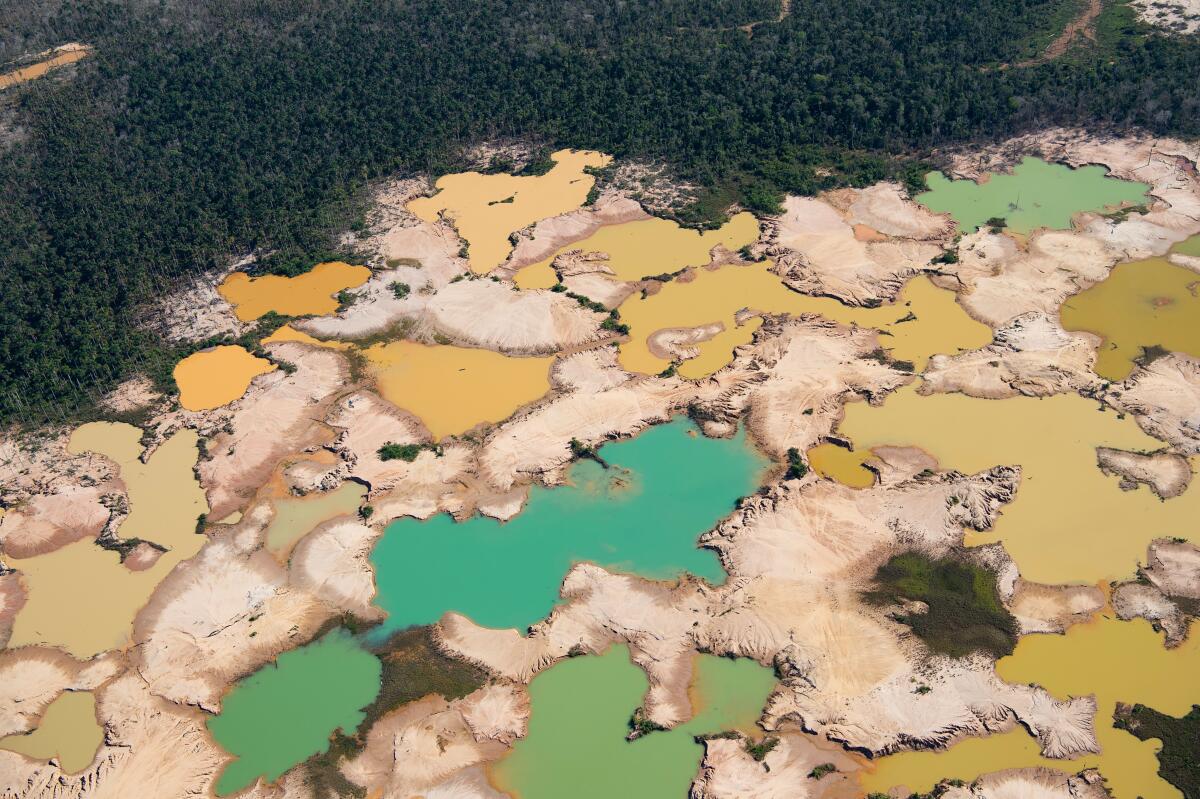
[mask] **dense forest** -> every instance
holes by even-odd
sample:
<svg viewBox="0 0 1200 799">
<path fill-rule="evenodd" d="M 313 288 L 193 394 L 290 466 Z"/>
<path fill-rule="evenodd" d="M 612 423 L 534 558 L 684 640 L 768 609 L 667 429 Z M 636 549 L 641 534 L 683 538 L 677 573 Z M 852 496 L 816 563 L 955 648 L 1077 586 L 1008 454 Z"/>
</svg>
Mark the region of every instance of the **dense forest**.
<svg viewBox="0 0 1200 799">
<path fill-rule="evenodd" d="M 78 65 L 0 95 L 0 422 L 66 418 L 133 371 L 161 371 L 171 352 L 131 322 L 140 307 L 187 276 L 257 252 L 265 268 L 307 261 L 359 218 L 368 182 L 393 173 L 443 172 L 461 165 L 462 147 L 482 140 L 519 139 L 659 160 L 709 193 L 680 217 L 703 223 L 730 201 L 769 209 L 781 192 L 812 192 L 832 185 L 911 176 L 934 147 L 1001 137 L 1047 123 L 1130 128 L 1190 137 L 1200 134 L 1200 42 L 1149 34 L 1120 0 L 1106 0 L 1097 39 L 1037 67 L 999 69 L 1044 47 L 1082 0 L 794 0 L 785 19 L 774 0 L 218 0 L 202 3 L 93 0 L 31 0 L 0 12 L 0 55 L 8 58 L 65 41 L 87 41 L 96 53 Z"/>
</svg>

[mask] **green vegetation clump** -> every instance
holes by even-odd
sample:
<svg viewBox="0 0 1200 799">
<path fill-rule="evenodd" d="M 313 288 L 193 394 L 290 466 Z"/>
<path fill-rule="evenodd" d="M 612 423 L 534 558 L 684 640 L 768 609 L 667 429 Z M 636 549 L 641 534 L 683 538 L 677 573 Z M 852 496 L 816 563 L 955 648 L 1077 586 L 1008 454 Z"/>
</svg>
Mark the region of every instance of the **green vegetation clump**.
<svg viewBox="0 0 1200 799">
<path fill-rule="evenodd" d="M 572 437 L 569 444 L 572 457 L 576 459 L 585 459 L 594 461 L 606 469 L 608 468 L 608 464 L 599 454 L 595 448 L 591 447 Z"/>
<path fill-rule="evenodd" d="M 377 455 L 382 461 L 401 460 L 413 463 L 422 450 L 421 445 L 415 444 L 399 444 L 388 442 L 379 448 Z"/>
<path fill-rule="evenodd" d="M 808 774 L 808 778 L 818 780 L 832 773 L 836 773 L 838 770 L 833 763 L 823 763 L 813 768 Z"/>
<path fill-rule="evenodd" d="M 550 151 L 547 149 L 542 149 L 533 155 L 530 160 L 526 165 L 518 174 L 522 176 L 539 176 L 544 175 L 551 171 L 556 164 L 550 157 Z"/>
<path fill-rule="evenodd" d="M 630 329 L 628 325 L 620 322 L 616 311 L 614 309 L 607 318 L 600 325 L 601 329 L 615 333 L 619 335 L 628 335 Z"/>
<path fill-rule="evenodd" d="M 809 469 L 808 465 L 804 462 L 798 449 L 793 447 L 787 450 L 788 467 L 785 473 L 785 479 L 800 479 L 807 475 Z"/>
<path fill-rule="evenodd" d="M 643 708 L 640 707 L 636 709 L 629 722 L 630 728 L 636 736 L 641 736 L 656 731 L 666 730 L 667 728 L 651 720 L 647 717 Z"/>
<path fill-rule="evenodd" d="M 914 362 L 903 360 L 892 360 L 889 352 L 882 348 L 876 348 L 863 357 L 876 361 L 882 365 L 889 366 L 899 371 L 911 373 L 915 368 Z M 901 321 L 913 321 L 908 319 L 902 319 Z M 917 318 L 913 315 L 913 319 Z"/>
<path fill-rule="evenodd" d="M 377 454 L 381 461 L 400 460 L 412 463 L 422 451 L 430 451 L 439 457 L 443 454 L 440 446 L 433 444 L 399 444 L 392 442 L 387 442 L 377 450 Z"/>
<path fill-rule="evenodd" d="M 388 285 L 393 292 L 393 296 L 397 299 L 405 299 L 410 293 L 410 285 L 398 281 L 394 281 Z"/>
<path fill-rule="evenodd" d="M 565 291 L 567 296 L 577 301 L 580 305 L 589 310 L 599 313 L 607 313 L 608 309 L 603 304 L 590 299 L 584 295 L 569 291 Z"/>
<path fill-rule="evenodd" d="M 1002 233 L 1007 226 L 1007 220 L 1003 217 L 990 217 L 985 223 L 991 233 L 996 234 Z"/>
<path fill-rule="evenodd" d="M 779 744 L 779 738 L 771 736 L 766 736 L 760 741 L 756 742 L 748 738 L 744 746 L 746 752 L 755 760 L 759 762 L 763 761 L 768 754 Z"/>
<path fill-rule="evenodd" d="M 974 652 L 984 652 L 996 658 L 1011 654 L 1017 641 L 1017 622 L 1001 602 L 994 573 L 978 565 L 953 557 L 935 559 L 918 552 L 908 552 L 893 557 L 878 570 L 874 578 L 875 588 L 864 594 L 866 600 L 878 606 L 915 601 L 923 602 L 929 607 L 925 613 L 910 613 L 897 618 L 911 628 L 933 652 L 960 658 Z"/>
<path fill-rule="evenodd" d="M 1158 775 L 1181 791 L 1185 799 L 1200 799 L 1200 705 L 1194 705 L 1184 717 L 1177 718 L 1140 704 L 1128 705 L 1119 702 L 1114 716 L 1115 726 L 1129 732 L 1141 740 L 1160 739 L 1163 745 L 1157 755 L 1159 763 Z"/>
</svg>

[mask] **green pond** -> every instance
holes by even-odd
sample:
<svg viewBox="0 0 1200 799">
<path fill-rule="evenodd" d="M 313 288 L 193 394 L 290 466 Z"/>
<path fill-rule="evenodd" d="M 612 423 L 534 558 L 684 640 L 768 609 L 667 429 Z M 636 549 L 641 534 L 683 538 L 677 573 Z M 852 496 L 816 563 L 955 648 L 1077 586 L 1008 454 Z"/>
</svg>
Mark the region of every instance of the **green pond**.
<svg viewBox="0 0 1200 799">
<path fill-rule="evenodd" d="M 1196 257 L 1200 257 L 1200 235 L 1195 235 L 1184 241 L 1178 243 L 1172 247 L 1171 252 Z"/>
<path fill-rule="evenodd" d="M 496 785 L 522 799 L 612 799 L 657 799 L 686 796 L 704 752 L 694 736 L 734 729 L 750 731 L 776 681 L 772 672 L 752 661 L 698 656 L 692 690 L 694 718 L 670 731 L 653 732 L 629 743 L 625 738 L 633 712 L 642 702 L 648 683 L 644 673 L 630 662 L 627 646 L 614 646 L 602 655 L 568 659 L 537 676 L 530 684 L 532 707 L 528 735 L 516 743 L 511 753 L 491 770 Z"/>
<path fill-rule="evenodd" d="M 236 759 L 227 765 L 216 783 L 216 794 L 224 796 L 249 786 L 260 776 L 271 782 L 295 765 L 328 748 L 331 734 L 338 729 L 352 735 L 365 716 L 361 711 L 374 700 L 380 689 L 381 661 L 360 647 L 356 639 L 341 627 L 309 645 L 281 654 L 276 661 L 237 683 L 223 700 L 221 713 L 207 721 L 212 737 Z"/>
<path fill-rule="evenodd" d="M 966 180 L 951 180 L 938 171 L 926 176 L 929 190 L 914 198 L 934 212 L 951 214 L 963 232 L 973 232 L 992 217 L 1006 218 L 1008 229 L 1018 233 L 1026 233 L 1039 228 L 1069 229 L 1073 214 L 1083 211 L 1100 211 L 1123 203 L 1140 204 L 1147 202 L 1148 185 L 1107 177 L 1107 170 L 1098 166 L 1086 166 L 1076 169 L 1026 156 L 1009 174 L 992 174 L 982 183 Z"/>
<path fill-rule="evenodd" d="M 561 580 L 574 562 L 587 561 L 652 578 L 673 578 L 686 571 L 717 583 L 725 576 L 714 553 L 696 547 L 696 537 L 733 510 L 736 500 L 755 491 L 767 462 L 748 442 L 744 432 L 729 440 L 707 439 L 686 419 L 650 428 L 636 438 L 603 446 L 600 453 L 611 466 L 607 470 L 591 460 L 580 460 L 569 469 L 570 485 L 551 489 L 534 487 L 525 510 L 505 524 L 482 516 L 458 523 L 444 514 L 423 522 L 407 518 L 391 524 L 371 555 L 377 586 L 376 604 L 388 612 L 387 622 L 373 634 L 381 636 L 410 625 L 432 623 L 452 609 L 487 627 L 522 629 L 546 616 L 556 602 Z"/>
</svg>

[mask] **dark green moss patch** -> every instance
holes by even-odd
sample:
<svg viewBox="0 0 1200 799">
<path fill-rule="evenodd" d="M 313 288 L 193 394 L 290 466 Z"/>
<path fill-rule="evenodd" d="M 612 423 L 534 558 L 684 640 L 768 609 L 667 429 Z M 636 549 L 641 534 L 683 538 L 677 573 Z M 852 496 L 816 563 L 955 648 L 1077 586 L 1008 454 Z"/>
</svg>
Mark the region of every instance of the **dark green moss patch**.
<svg viewBox="0 0 1200 799">
<path fill-rule="evenodd" d="M 953 557 L 934 559 L 916 551 L 894 556 L 876 572 L 874 589 L 863 594 L 867 601 L 877 605 L 901 604 L 910 601 L 920 601 L 928 606 L 927 612 L 900 615 L 897 620 L 911 627 L 914 633 L 934 652 L 958 658 L 980 650 L 998 658 L 1012 653 L 1017 637 L 1016 619 L 1002 606 L 993 571 Z"/>
<path fill-rule="evenodd" d="M 366 709 L 366 716 L 359 730 L 366 730 L 382 715 L 406 703 L 431 694 L 437 694 L 451 700 L 465 696 L 482 686 L 487 681 L 487 672 L 481 668 L 444 655 L 435 647 L 430 626 L 420 626 L 397 632 L 378 648 L 371 650 L 381 659 L 383 666 L 381 690 L 374 704 Z"/>
<path fill-rule="evenodd" d="M 1185 799 L 1200 799 L 1200 705 L 1194 705 L 1187 715 L 1177 718 L 1140 704 L 1128 705 L 1119 702 L 1114 716 L 1115 726 L 1129 732 L 1141 740 L 1158 739 L 1162 741 L 1162 747 L 1157 756 L 1159 763 L 1158 775 L 1181 791 Z"/>
<path fill-rule="evenodd" d="M 364 719 L 354 736 L 335 733 L 327 752 L 310 758 L 305 765 L 305 778 L 317 799 L 336 799 L 365 796 L 365 791 L 347 780 L 340 772 L 339 765 L 343 759 L 356 756 L 364 748 L 369 730 L 385 714 L 410 702 L 432 694 L 440 695 L 450 700 L 465 696 L 482 686 L 487 681 L 487 673 L 478 667 L 449 657 L 441 653 L 434 644 L 431 626 L 420 626 L 397 632 L 381 645 L 370 650 L 382 661 L 381 689 L 374 702 L 364 710 Z"/>
</svg>

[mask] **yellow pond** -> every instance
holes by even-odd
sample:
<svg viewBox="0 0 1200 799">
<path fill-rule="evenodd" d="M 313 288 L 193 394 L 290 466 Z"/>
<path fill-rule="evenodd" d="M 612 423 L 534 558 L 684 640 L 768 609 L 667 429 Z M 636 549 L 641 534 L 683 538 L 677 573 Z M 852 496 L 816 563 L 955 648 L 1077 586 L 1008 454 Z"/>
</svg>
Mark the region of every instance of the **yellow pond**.
<svg viewBox="0 0 1200 799">
<path fill-rule="evenodd" d="M 556 166 L 542 176 L 520 176 L 471 172 L 443 176 L 436 183 L 437 193 L 431 197 L 419 198 L 408 203 L 408 209 L 424 221 L 435 221 L 442 212 L 452 219 L 461 237 L 467 242 L 470 264 L 473 271 L 482 274 L 490 271 L 505 260 L 511 251 L 510 235 L 540 220 L 576 209 L 582 205 L 594 183 L 594 178 L 583 170 L 587 167 L 604 167 L 612 158 L 597 152 L 562 150 L 550 155 Z"/>
<path fill-rule="evenodd" d="M 1020 465 L 1023 476 L 1014 502 L 1006 505 L 992 532 L 967 535 L 968 545 L 1002 541 L 1027 580 L 1051 583 L 1075 582 L 1088 584 L 1131 576 L 1153 538 L 1194 536 L 1200 512 L 1200 491 L 1190 490 L 1177 498 L 1161 501 L 1145 487 L 1122 492 L 1116 478 L 1103 476 L 1096 464 L 1096 446 L 1138 451 L 1160 449 L 1164 444 L 1144 434 L 1132 418 L 1118 419 L 1115 412 L 1100 412 L 1096 402 L 1074 395 L 996 400 L 975 399 L 959 394 L 918 395 L 913 385 L 893 393 L 880 408 L 859 401 L 848 404 L 839 430 L 864 456 L 871 448 L 887 444 L 918 446 L 936 458 L 942 468 L 974 473 L 996 465 Z"/>
<path fill-rule="evenodd" d="M 694 280 L 668 282 L 661 291 L 642 300 L 638 294 L 620 305 L 621 320 L 631 327 L 630 341 L 621 347 L 620 361 L 627 370 L 654 374 L 668 367 L 668 361 L 654 356 L 645 342 L 650 334 L 666 328 L 695 327 L 715 322 L 724 323 L 725 330 L 699 346 L 700 356 L 683 362 L 678 371 L 684 377 L 697 378 L 710 374 L 731 362 L 733 348 L 749 341 L 761 321 L 755 318 L 738 327 L 733 318 L 742 307 L 772 313 L 817 313 L 840 323 L 878 328 L 886 333 L 879 341 L 894 359 L 912 362 L 917 371 L 922 371 L 930 355 L 986 346 L 993 339 L 990 328 L 970 318 L 956 301 L 953 292 L 935 287 L 926 276 L 915 277 L 904 287 L 897 302 L 872 309 L 850 307 L 832 299 L 803 295 L 786 288 L 764 263 L 697 270 Z"/>
<path fill-rule="evenodd" d="M 289 324 L 284 324 L 260 342 L 265 346 L 276 343 L 292 342 L 335 349 L 348 349 L 351 345 L 345 342 L 321 340 L 294 328 Z"/>
<path fill-rule="evenodd" d="M 862 777 L 865 791 L 884 791 L 901 784 L 911 791 L 926 791 L 942 778 L 970 780 L 985 772 L 1017 767 L 1044 766 L 1074 773 L 1086 767 L 1099 767 L 1116 799 L 1180 799 L 1181 793 L 1157 776 L 1156 741 L 1142 741 L 1111 725 L 1116 702 L 1141 703 L 1174 716 L 1184 715 L 1200 698 L 1200 636 L 1194 635 L 1176 650 L 1165 650 L 1160 637 L 1145 621 L 1122 622 L 1106 617 L 1070 628 L 1066 635 L 1028 635 L 1021 638 L 1013 655 L 999 660 L 996 670 L 1004 680 L 1014 683 L 1036 683 L 1058 697 L 1097 695 L 1096 731 L 1103 752 L 1068 761 L 1041 758 L 1036 741 L 1022 729 L 987 738 L 965 740 L 943 753 L 909 752 L 882 758 Z"/>
<path fill-rule="evenodd" d="M 175 367 L 173 375 L 180 392 L 180 404 L 186 409 L 192 411 L 206 410 L 219 407 L 240 398 L 246 391 L 253 379 L 259 375 L 272 371 L 276 367 L 265 359 L 254 356 L 242 347 L 234 345 L 222 345 L 195 353 L 181 360 Z"/>
<path fill-rule="evenodd" d="M 79 45 L 70 45 L 52 51 L 48 57 L 35 63 L 4 73 L 0 75 L 0 90 L 22 83 L 42 77 L 53 69 L 77 62 L 90 54 L 91 48 Z"/>
<path fill-rule="evenodd" d="M 654 218 L 604 227 L 586 239 L 562 247 L 548 259 L 519 271 L 514 280 L 522 288 L 548 288 L 558 281 L 550 265 L 556 256 L 565 251 L 603 252 L 609 256 L 607 266 L 614 271 L 613 280 L 635 281 L 648 276 L 674 272 L 689 266 L 701 266 L 710 263 L 710 250 L 719 244 L 731 251 L 736 251 L 756 240 L 759 234 L 758 223 L 752 214 L 744 212 L 736 215 L 720 229 L 702 232 L 683 228 L 669 220 Z"/>
<path fill-rule="evenodd" d="M 279 499 L 274 502 L 275 515 L 267 529 L 265 539 L 268 550 L 284 558 L 296 542 L 319 525 L 336 517 L 356 512 L 366 492 L 366 487 L 356 483 L 346 482 L 333 491 L 300 498 Z"/>
<path fill-rule="evenodd" d="M 242 321 L 253 321 L 270 311 L 289 316 L 318 315 L 330 314 L 337 310 L 339 304 L 335 295 L 342 290 L 359 286 L 371 276 L 368 267 L 347 264 L 343 262 L 327 262 L 316 265 L 311 271 L 294 277 L 269 275 L 253 278 L 243 272 L 235 272 L 229 275 L 218 288 L 219 293 L 234 306 L 237 317 Z"/>
<path fill-rule="evenodd" d="M 828 478 L 834 479 L 843 484 L 855 488 L 867 488 L 874 485 L 875 475 L 872 471 L 864 467 L 862 454 L 831 443 L 825 443 L 812 448 L 807 453 L 808 464 L 816 473 Z"/>
<path fill-rule="evenodd" d="M 1092 332 L 1104 337 L 1098 349 L 1095 371 L 1099 376 L 1112 381 L 1123 381 L 1132 371 L 1144 348 L 1155 346 L 1200 357 L 1200 274 L 1169 262 L 1166 258 L 1152 258 L 1146 260 L 1121 264 L 1115 267 L 1107 279 L 1068 299 L 1061 308 L 1060 314 L 1064 330 Z"/>
<path fill-rule="evenodd" d="M 466 431 L 480 423 L 501 421 L 511 415 L 517 408 L 542 396 L 549 390 L 549 370 L 554 358 L 514 358 L 486 350 L 398 341 L 368 348 L 365 353 L 371 364 L 381 393 L 389 401 L 419 417 L 436 439 Z"/>
<path fill-rule="evenodd" d="M 78 541 L 46 554 L 24 559 L 11 558 L 10 564 L 20 572 L 29 596 L 14 622 L 10 646 L 42 643 L 60 646 L 80 659 L 127 643 L 131 621 L 155 587 L 177 563 L 195 554 L 206 539 L 195 531 L 198 516 L 208 510 L 204 495 L 192 472 L 198 456 L 196 432 L 183 429 L 159 446 L 146 464 L 139 461 L 141 430 L 130 425 L 98 422 L 81 426 L 73 434 L 68 447 L 73 454 L 88 451 L 106 455 L 117 463 L 120 477 L 128 493 L 130 513 L 117 530 L 120 538 L 147 540 L 167 549 L 151 568 L 132 572 L 121 564 L 118 553 L 99 548 L 90 538 Z"/>
<path fill-rule="evenodd" d="M 87 691 L 66 691 L 59 695 L 46 709 L 36 729 L 29 733 L 11 735 L 0 739 L 0 749 L 16 752 L 37 760 L 56 759 L 62 771 L 69 774 L 80 772 L 90 765 L 103 742 L 103 731 L 97 720 L 94 695 Z"/>
</svg>

